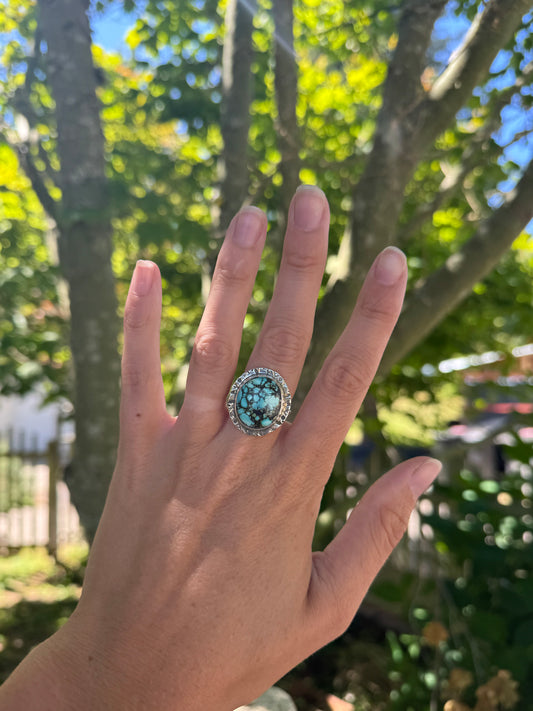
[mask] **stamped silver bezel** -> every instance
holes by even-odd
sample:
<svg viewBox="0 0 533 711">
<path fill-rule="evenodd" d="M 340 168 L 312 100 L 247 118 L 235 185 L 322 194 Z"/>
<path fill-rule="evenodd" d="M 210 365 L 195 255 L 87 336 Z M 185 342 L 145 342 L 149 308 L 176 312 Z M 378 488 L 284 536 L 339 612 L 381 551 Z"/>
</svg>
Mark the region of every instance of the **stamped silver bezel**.
<svg viewBox="0 0 533 711">
<path fill-rule="evenodd" d="M 260 367 L 251 369 L 242 374 L 233 384 L 226 400 L 226 404 L 232 423 L 241 431 L 246 434 L 254 436 L 263 436 L 271 432 L 280 427 L 287 418 L 290 412 L 291 404 L 291 395 L 289 389 L 282 376 L 274 370 Z M 239 391 L 245 383 L 258 376 L 266 376 L 272 379 L 280 386 L 281 398 L 281 405 L 280 410 L 275 420 L 270 426 L 259 429 L 251 428 L 244 424 L 239 418 L 237 414 L 236 402 Z"/>
</svg>

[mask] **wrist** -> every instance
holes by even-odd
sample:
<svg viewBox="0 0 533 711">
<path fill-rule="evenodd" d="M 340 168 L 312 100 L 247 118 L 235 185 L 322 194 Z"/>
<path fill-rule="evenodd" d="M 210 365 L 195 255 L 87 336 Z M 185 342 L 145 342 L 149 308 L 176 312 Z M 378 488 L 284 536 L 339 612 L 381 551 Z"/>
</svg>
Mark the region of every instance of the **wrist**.
<svg viewBox="0 0 533 711">
<path fill-rule="evenodd" d="M 93 668 L 91 655 L 86 653 L 83 643 L 68 623 L 64 627 L 31 651 L 2 686 L 0 690 L 0 711 L 70 711 L 74 708 L 80 711 L 110 711 L 121 708 L 129 708 L 128 704 L 122 704 L 112 688 L 106 686 L 105 679 L 100 678 Z"/>
<path fill-rule="evenodd" d="M 55 643 L 55 635 L 33 649 L 23 660 L 2 686 L 0 690 L 0 711 L 63 711 L 73 707 L 71 699 L 72 691 L 70 691 L 69 673 L 70 665 L 64 665 Z"/>
<path fill-rule="evenodd" d="M 141 667 L 150 667 L 149 654 L 137 654 L 138 669 L 130 658 L 131 650 L 104 651 L 105 645 L 97 643 L 91 635 L 85 634 L 83 625 L 79 625 L 74 616 L 54 635 L 33 649 L 15 670 L 0 690 L 0 711 L 96 711 L 116 711 L 123 708 L 132 711 L 179 711 L 186 708 L 190 711 L 213 709 L 231 711 L 233 705 L 225 704 L 221 698 L 212 699 L 200 689 L 192 690 L 187 683 L 176 683 L 176 678 L 169 684 Z"/>
</svg>

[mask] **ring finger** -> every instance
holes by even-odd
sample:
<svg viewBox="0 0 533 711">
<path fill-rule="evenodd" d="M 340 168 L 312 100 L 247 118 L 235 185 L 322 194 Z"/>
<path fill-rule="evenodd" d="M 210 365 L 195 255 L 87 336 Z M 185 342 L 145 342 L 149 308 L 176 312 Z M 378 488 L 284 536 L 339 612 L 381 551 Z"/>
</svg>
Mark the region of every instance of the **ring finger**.
<svg viewBox="0 0 533 711">
<path fill-rule="evenodd" d="M 266 233 L 266 216 L 259 208 L 247 207 L 237 214 L 230 226 L 220 252 L 213 276 L 210 292 L 193 347 L 183 406 L 179 418 L 188 423 L 190 430 L 197 422 L 204 436 L 212 435 L 222 426 L 225 416 L 224 400 L 229 388 L 237 363 L 240 346 L 243 323 L 259 264 Z"/>
</svg>

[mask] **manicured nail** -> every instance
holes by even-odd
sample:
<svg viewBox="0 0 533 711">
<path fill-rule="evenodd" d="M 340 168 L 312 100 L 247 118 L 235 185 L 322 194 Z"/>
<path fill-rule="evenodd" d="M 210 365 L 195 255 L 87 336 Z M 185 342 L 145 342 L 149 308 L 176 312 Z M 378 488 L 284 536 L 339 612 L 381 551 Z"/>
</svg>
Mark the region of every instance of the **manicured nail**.
<svg viewBox="0 0 533 711">
<path fill-rule="evenodd" d="M 377 281 L 386 286 L 391 286 L 396 283 L 404 272 L 406 261 L 404 254 L 398 248 L 390 246 L 385 249 L 378 257 L 375 269 L 375 276 Z"/>
<path fill-rule="evenodd" d="M 442 463 L 435 459 L 428 458 L 416 469 L 412 472 L 410 480 L 410 487 L 414 495 L 417 499 L 427 490 L 437 477 L 442 468 Z"/>
<path fill-rule="evenodd" d="M 296 227 L 305 231 L 309 231 L 317 228 L 320 223 L 324 211 L 325 201 L 324 192 L 315 186 L 307 185 L 301 185 L 297 190 L 293 200 L 292 211 L 292 218 Z"/>
<path fill-rule="evenodd" d="M 150 261 L 142 260 L 137 260 L 136 267 L 133 275 L 132 284 L 132 291 L 139 296 L 145 296 L 149 292 L 152 285 L 154 268 Z"/>
<path fill-rule="evenodd" d="M 243 208 L 236 216 L 233 228 L 232 239 L 234 243 L 243 248 L 248 248 L 255 245 L 263 232 L 264 218 L 264 213 L 258 208 L 251 206 Z"/>
</svg>

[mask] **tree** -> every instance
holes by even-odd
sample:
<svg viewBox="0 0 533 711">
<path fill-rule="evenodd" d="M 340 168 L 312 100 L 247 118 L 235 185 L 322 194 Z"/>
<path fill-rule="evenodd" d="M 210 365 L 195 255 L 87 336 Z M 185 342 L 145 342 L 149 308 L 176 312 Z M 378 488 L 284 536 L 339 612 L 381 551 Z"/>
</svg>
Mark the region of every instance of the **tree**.
<svg viewBox="0 0 533 711">
<path fill-rule="evenodd" d="M 315 334 L 296 400 L 298 405 L 346 320 L 370 261 L 385 245 L 398 242 L 415 253 L 438 221 L 454 215 L 462 224 L 446 245 L 437 239 L 432 260 L 418 269 L 399 325 L 382 366 L 382 375 L 420 343 L 497 263 L 532 217 L 532 167 L 511 163 L 497 135 L 507 106 L 529 107 L 529 2 L 522 0 L 454 3 L 457 14 L 471 22 L 462 44 L 441 67 L 433 28 L 441 15 L 452 12 L 444 0 L 408 0 L 392 7 L 386 3 L 322 3 L 320 15 L 313 0 L 294 6 L 286 0 L 255 4 L 229 1 L 222 15 L 216 3 L 147 3 L 128 39 L 134 56 L 117 64 L 92 46 L 85 3 L 41 0 L 37 6 L 29 0 L 3 9 L 3 23 L 12 36 L 5 46 L 4 63 L 8 69 L 4 109 L 4 136 L 16 154 L 46 214 L 49 235 L 57 232 L 60 268 L 69 285 L 77 444 L 71 492 L 90 536 L 94 532 L 113 465 L 117 426 L 118 374 L 116 301 L 111 265 L 113 225 L 117 248 L 126 225 L 137 234 L 139 248 L 163 257 L 166 234 L 179 233 L 178 242 L 187 248 L 192 283 L 208 285 L 220 237 L 237 207 L 252 200 L 267 207 L 272 218 L 272 252 L 266 254 L 267 269 L 259 278 L 259 291 L 268 292 L 290 195 L 298 179 L 318 180 L 332 202 L 332 264 L 317 314 Z M 265 306 L 259 293 L 251 308 L 251 327 L 245 331 L 245 345 L 252 341 Z M 160 143 L 138 137 L 148 126 L 159 132 Z M 527 136 L 521 128 L 510 140 L 527 145 Z M 186 355 L 192 323 L 181 333 Z M 196 315 L 200 303 L 198 290 L 191 300 Z M 499 186 L 507 179 L 513 189 L 504 194 Z M 96 95 L 104 102 L 102 122 Z"/>
<path fill-rule="evenodd" d="M 77 452 L 70 488 L 90 537 L 95 529 L 113 466 L 117 423 L 119 330 L 115 304 L 123 305 L 132 265 L 138 256 L 154 259 L 161 266 L 164 288 L 161 351 L 168 406 L 179 407 L 188 356 L 222 235 L 234 211 L 249 201 L 267 209 L 271 232 L 243 333 L 242 367 L 259 330 L 276 272 L 289 199 L 298 181 L 319 183 L 332 205 L 331 251 L 319 306 L 313 343 L 295 402 L 296 409 L 353 306 L 363 276 L 376 253 L 391 242 L 406 249 L 411 273 L 405 309 L 363 413 L 366 433 L 383 444 L 398 444 L 398 423 L 408 422 L 401 436 L 410 444 L 429 441 L 428 430 L 452 419 L 459 400 L 452 376 L 424 376 L 423 366 L 458 353 L 509 350 L 529 338 L 533 267 L 527 224 L 533 215 L 531 117 L 531 4 L 522 0 L 399 1 L 275 0 L 146 2 L 140 12 L 127 0 L 122 8 L 133 15 L 125 51 L 115 54 L 91 43 L 86 4 L 80 0 L 19 0 L 0 8 L 2 47 L 0 228 L 2 300 L 0 318 L 2 392 L 23 392 L 43 380 L 51 398 L 68 393 L 76 404 Z M 437 494 L 447 506 L 458 510 L 456 519 L 428 516 L 441 550 L 456 549 L 456 568 L 440 583 L 456 609 L 475 608 L 466 641 L 435 642 L 435 624 L 401 642 L 390 632 L 393 672 L 410 683 L 398 703 L 436 707 L 439 689 L 449 683 L 450 698 L 475 706 L 474 690 L 501 678 L 494 669 L 511 669 L 527 699 L 530 580 L 521 578 L 531 556 L 524 542 L 532 527 L 520 509 L 531 501 L 519 474 L 499 483 L 478 481 L 473 473 L 458 472 Z M 353 504 L 354 482 L 345 478 L 343 452 L 326 491 L 317 534 L 323 544 Z M 374 588 L 379 599 L 411 600 L 422 581 L 392 572 Z M 458 653 L 477 677 L 469 689 L 451 688 Z M 427 644 L 436 644 L 428 675 L 440 665 L 436 686 L 426 683 Z M 471 566 L 476 572 L 455 587 L 452 573 Z M 109 6 L 104 1 L 88 11 L 91 22 Z M 504 547 L 485 543 L 487 525 Z M 520 443 L 522 459 L 525 467 L 530 450 Z"/>
<path fill-rule="evenodd" d="M 89 23 L 83 3 L 43 1 L 39 6 L 33 41 L 33 51 L 24 82 L 20 82 L 12 97 L 14 110 L 25 119 L 25 140 L 20 136 L 16 139 L 15 148 L 20 161 L 57 233 L 60 267 L 69 285 L 70 317 L 70 342 L 74 365 L 74 382 L 72 392 L 75 410 L 77 444 L 70 487 L 73 501 L 79 512 L 89 538 L 94 535 L 115 458 L 118 433 L 119 364 L 117 349 L 119 326 L 111 257 L 112 247 L 104 156 L 104 146 L 96 94 L 96 74 L 92 59 Z M 47 84 L 54 102 L 51 114 L 59 170 L 54 170 L 40 141 L 37 127 L 41 106 L 33 107 L 32 85 L 36 74 L 46 71 Z M 51 184 L 59 188 L 61 197 L 56 200 L 51 193 Z M 37 154 L 45 164 L 41 171 L 35 161 Z"/>
<path fill-rule="evenodd" d="M 319 310 L 316 333 L 303 382 L 308 385 L 313 374 L 339 332 L 345 319 L 347 306 L 352 303 L 370 263 L 380 249 L 393 242 L 404 202 L 405 190 L 416 169 L 441 133 L 452 123 L 456 114 L 470 99 L 473 91 L 486 75 L 499 50 L 509 42 L 529 7 L 529 3 L 490 2 L 476 16 L 462 45 L 446 68 L 426 91 L 420 79 L 426 67 L 426 54 L 435 22 L 446 2 L 414 2 L 404 3 L 398 26 L 398 41 L 383 88 L 383 103 L 377 121 L 373 147 L 366 163 L 365 170 L 354 191 L 347 238 L 350 248 L 347 273 L 337 280 Z M 443 267 L 431 274 L 409 299 L 382 366 L 383 372 L 408 352 L 455 306 L 461 301 L 478 280 L 489 272 L 532 217 L 530 194 L 532 186 L 533 168 L 530 164 L 518 185 L 512 207 L 502 207 L 501 218 L 513 216 L 513 225 L 508 233 L 494 214 Z M 472 253 L 479 255 L 482 246 L 486 256 L 475 269 Z"/>
</svg>

